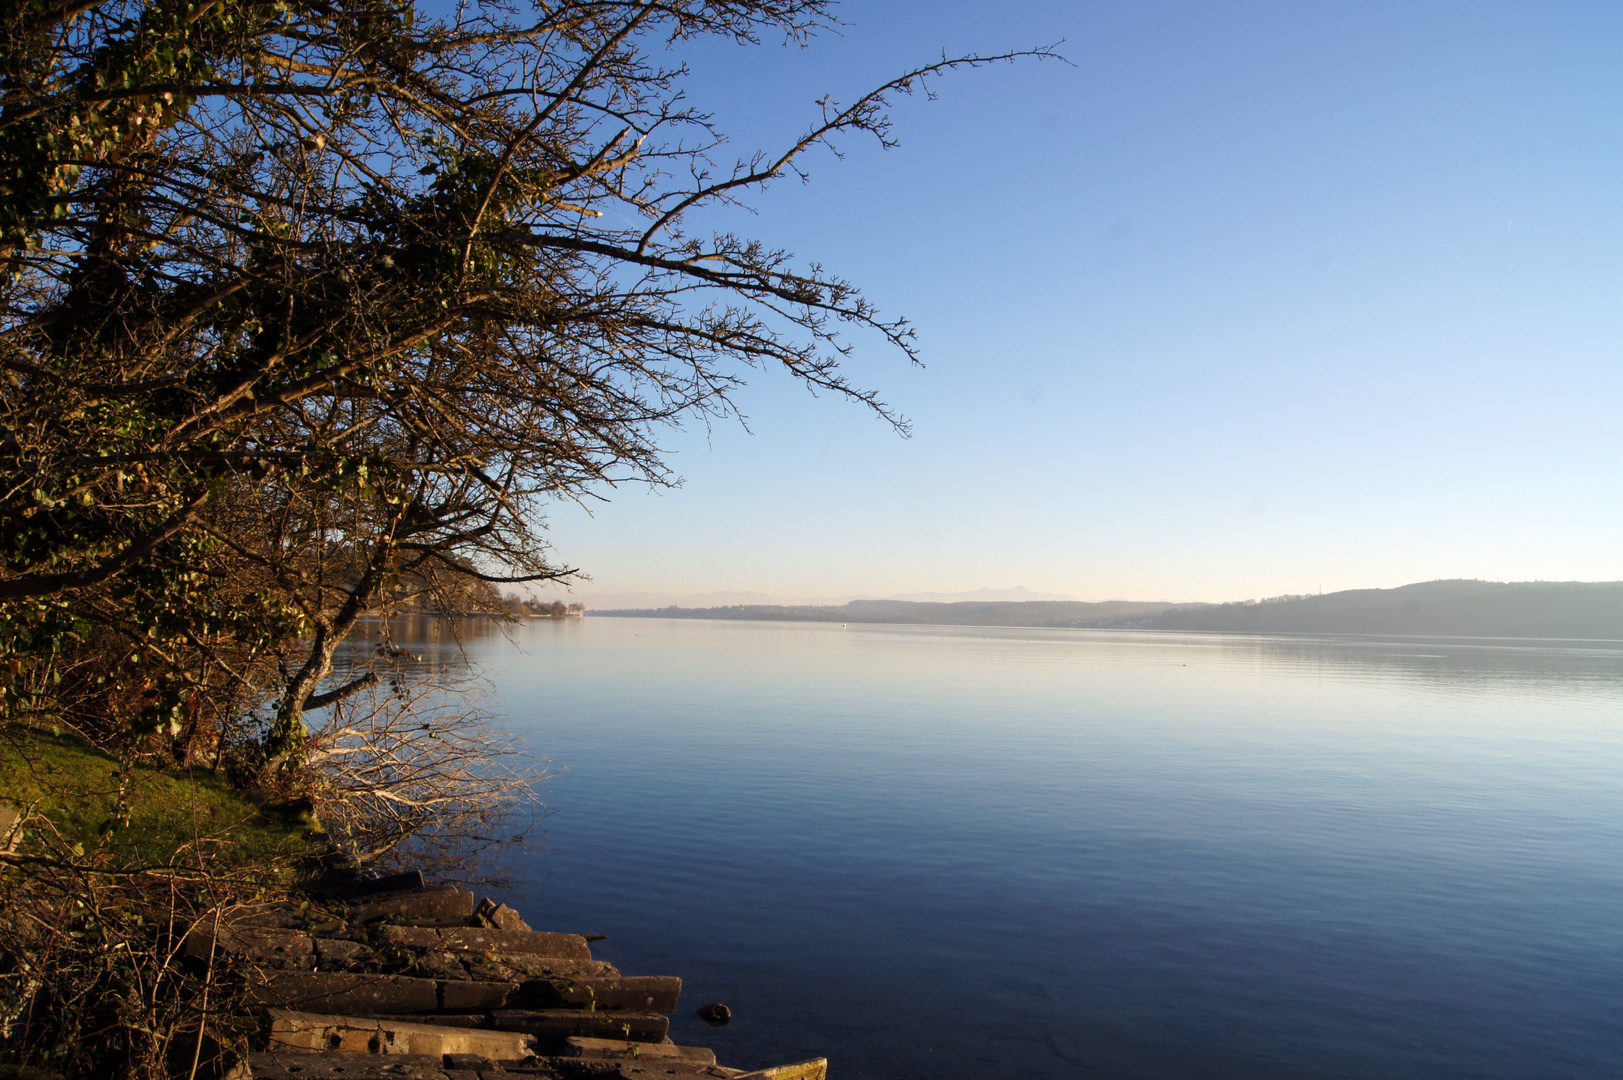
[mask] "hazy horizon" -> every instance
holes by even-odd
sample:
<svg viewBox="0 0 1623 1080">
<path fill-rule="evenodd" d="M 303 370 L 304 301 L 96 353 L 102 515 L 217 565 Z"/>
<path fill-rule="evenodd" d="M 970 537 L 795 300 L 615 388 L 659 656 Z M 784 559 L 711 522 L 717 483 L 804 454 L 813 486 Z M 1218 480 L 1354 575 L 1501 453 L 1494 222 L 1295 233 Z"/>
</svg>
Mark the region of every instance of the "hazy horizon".
<svg viewBox="0 0 1623 1080">
<path fill-rule="evenodd" d="M 895 152 L 855 138 L 809 160 L 810 183 L 779 182 L 745 212 L 717 214 L 694 226 L 735 229 L 852 279 L 886 312 L 913 320 L 927 367 L 912 369 L 879 342 L 858 336 L 848 373 L 912 420 L 914 437 L 903 440 L 860 408 L 763 372 L 737 398 L 750 423 L 694 427 L 665 440 L 684 487 L 659 493 L 618 487 L 604 504 L 555 506 L 548 531 L 560 559 L 593 575 L 577 595 L 761 596 L 795 601 L 1023 588 L 1055 596 L 1220 601 L 1466 577 L 1499 581 L 1623 579 L 1623 518 L 1614 402 L 1623 396 L 1623 216 L 1617 212 L 1623 169 L 1622 9 L 1607 5 L 1283 4 L 955 3 L 843 3 L 844 31 L 796 48 L 691 46 L 690 98 L 734 136 L 719 163 L 798 136 L 824 93 L 843 101 L 945 51 L 998 51 L 1057 42 L 1073 65 L 1027 63 L 956 74 L 935 84 L 940 99 L 895 101 Z"/>
<path fill-rule="evenodd" d="M 1081 597 L 1066 595 L 1037 593 L 1019 586 L 998 589 L 986 588 L 955 593 L 921 593 L 881 595 L 805 596 L 744 591 L 723 591 L 681 594 L 670 592 L 593 593 L 579 589 L 570 594 L 572 599 L 599 610 L 622 609 L 648 609 L 668 607 L 705 608 L 747 605 L 784 606 L 839 606 L 855 601 L 899 601 L 933 603 L 1055 601 L 1082 603 L 1143 602 L 1177 604 L 1211 604 L 1240 603 L 1310 595 L 1314 593 L 1283 593 L 1264 596 L 1231 596 L 1218 599 L 1135 596 Z M 1532 579 L 1516 582 L 1488 582 L 1484 579 L 1437 578 L 1430 581 L 1483 581 L 1489 584 L 1569 584 L 1594 585 L 1617 584 L 1613 581 L 1559 581 L 1551 579 Z M 1335 592 L 1396 589 L 1428 582 L 1406 582 L 1396 585 L 1356 586 L 1343 590 L 1324 590 L 1324 596 Z"/>
</svg>

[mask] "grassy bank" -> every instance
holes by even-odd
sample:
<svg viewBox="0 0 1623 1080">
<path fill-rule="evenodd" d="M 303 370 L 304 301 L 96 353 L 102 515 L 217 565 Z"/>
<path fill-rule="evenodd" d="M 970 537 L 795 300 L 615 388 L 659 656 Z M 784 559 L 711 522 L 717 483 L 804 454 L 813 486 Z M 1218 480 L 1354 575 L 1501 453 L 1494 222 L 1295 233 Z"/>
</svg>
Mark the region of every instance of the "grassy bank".
<svg viewBox="0 0 1623 1080">
<path fill-rule="evenodd" d="M 0 1069 L 26 1067 L 63 1080 L 111 1075 L 136 1080 L 222 1076 L 245 1045 L 236 1019 L 243 1007 L 243 981 L 224 963 L 208 968 L 186 959 L 182 945 L 192 931 L 235 905 L 284 899 L 297 884 L 306 856 L 316 853 L 315 821 L 308 813 L 264 807 L 205 770 L 188 770 L 157 761 L 129 763 L 65 735 L 13 726 L 0 728 L 0 802 L 23 811 L 18 856 L 0 861 Z"/>
<path fill-rule="evenodd" d="M 0 801 L 23 810 L 27 819 L 21 851 L 43 854 L 103 857 L 110 865 L 128 869 L 166 866 L 176 861 L 272 866 L 289 862 L 311 850 L 314 821 L 307 815 L 260 806 L 207 771 L 126 763 L 62 734 L 11 727 L 0 730 Z"/>
</svg>

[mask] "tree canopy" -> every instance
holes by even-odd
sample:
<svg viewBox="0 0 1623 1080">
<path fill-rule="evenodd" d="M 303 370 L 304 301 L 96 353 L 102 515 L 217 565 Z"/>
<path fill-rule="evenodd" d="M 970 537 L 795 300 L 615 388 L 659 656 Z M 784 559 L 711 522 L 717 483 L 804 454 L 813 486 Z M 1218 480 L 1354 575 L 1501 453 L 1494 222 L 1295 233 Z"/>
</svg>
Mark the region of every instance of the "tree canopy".
<svg viewBox="0 0 1623 1080">
<path fill-rule="evenodd" d="M 695 37 L 804 39 L 831 23 L 826 0 L 567 0 L 422 9 L 398 0 L 5 0 L 0 5 L 0 476 L 0 703 L 8 715 L 170 734 L 178 755 L 218 758 L 230 715 L 257 701 L 272 703 L 262 752 L 276 761 L 298 746 L 305 710 L 334 703 L 369 678 L 330 687 L 335 651 L 361 619 L 414 600 L 447 612 L 502 607 L 498 587 L 569 579 L 537 529 L 542 506 L 622 480 L 669 483 L 657 440 L 662 426 L 692 416 L 725 416 L 748 370 L 773 365 L 901 424 L 885 403 L 846 378 L 847 328 L 864 328 L 916 360 L 908 323 L 881 315 L 851 283 L 755 239 L 688 228 L 696 210 L 745 198 L 842 133 L 863 132 L 891 144 L 886 102 L 948 69 L 1017 55 L 949 57 L 907 73 L 843 106 L 827 98 L 805 133 L 781 151 L 719 164 L 723 135 L 685 98 L 671 48 Z"/>
</svg>

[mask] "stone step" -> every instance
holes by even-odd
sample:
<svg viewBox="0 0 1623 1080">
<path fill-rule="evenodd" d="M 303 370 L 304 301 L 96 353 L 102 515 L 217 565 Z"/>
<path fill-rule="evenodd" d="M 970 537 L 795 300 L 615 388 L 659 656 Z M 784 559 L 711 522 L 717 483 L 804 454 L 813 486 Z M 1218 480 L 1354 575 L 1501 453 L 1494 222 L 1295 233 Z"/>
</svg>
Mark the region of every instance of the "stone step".
<svg viewBox="0 0 1623 1080">
<path fill-rule="evenodd" d="M 469 1011 L 516 1007 L 528 1003 L 528 999 L 521 999 L 524 987 L 534 980 L 488 980 L 441 980 L 441 1009 Z M 618 971 L 608 964 L 596 961 L 549 961 L 535 964 L 540 970 L 535 973 L 543 981 L 612 981 L 620 978 Z"/>
<path fill-rule="evenodd" d="M 614 978 L 570 978 L 536 979 L 525 981 L 513 1000 L 520 1006 L 547 1009 L 572 1008 L 596 1009 L 602 1011 L 633 1011 L 671 1013 L 676 1009 L 683 985 L 680 978 L 664 976 L 643 976 Z"/>
<path fill-rule="evenodd" d="M 326 899 L 352 901 L 387 893 L 400 893 L 424 890 L 426 886 L 421 870 L 410 870 L 373 878 L 361 878 L 347 881 L 319 891 Z"/>
<path fill-rule="evenodd" d="M 590 1074 L 593 1080 L 735 1080 L 747 1074 L 741 1071 L 694 1061 L 666 1058 L 635 1058 L 631 1059 L 590 1061 L 599 1067 Z M 554 1057 L 551 1061 L 562 1062 L 570 1059 Z M 589 1063 L 581 1060 L 580 1066 Z"/>
<path fill-rule="evenodd" d="M 447 1080 L 442 1057 L 426 1055 L 383 1055 L 379 1056 L 323 1053 L 307 1051 L 269 1051 L 250 1054 L 247 1059 L 252 1080 Z"/>
<path fill-rule="evenodd" d="M 491 1014 L 492 1026 L 497 1030 L 522 1032 L 558 1042 L 577 1036 L 657 1043 L 665 1038 L 669 1029 L 669 1018 L 663 1014 L 630 1012 L 604 1013 L 578 1009 L 559 1009 L 555 1010 L 498 1010 Z"/>
<path fill-rule="evenodd" d="M 364 1019 L 385 1021 L 469 1028 L 491 1028 L 489 1013 L 464 1013 L 460 1014 L 440 1013 L 428 1013 L 426 1014 L 362 1014 Z"/>
<path fill-rule="evenodd" d="M 439 989 L 434 980 L 395 975 L 339 972 L 327 973 L 279 972 L 250 987 L 250 995 L 255 1002 L 267 1006 L 330 1014 L 402 1014 L 431 1012 L 439 1008 Z"/>
<path fill-rule="evenodd" d="M 535 978 L 575 978 L 579 977 L 608 978 L 620 977 L 619 970 L 606 962 L 591 960 L 573 960 L 528 954 L 496 954 L 487 958 L 486 954 L 446 953 L 441 956 L 463 956 L 475 970 L 473 978 L 520 982 Z"/>
<path fill-rule="evenodd" d="M 528 930 L 532 929 L 517 911 L 503 903 L 497 903 L 485 897 L 476 908 L 475 915 L 485 924 L 499 929 Z"/>
<path fill-rule="evenodd" d="M 342 939 L 318 938 L 313 941 L 317 962 L 327 968 L 364 963 L 374 958 L 374 951 L 363 943 Z"/>
<path fill-rule="evenodd" d="M 481 920 L 478 914 L 468 916 L 417 918 L 406 918 L 389 924 L 395 926 L 431 928 L 448 928 L 487 927 L 486 923 Z"/>
<path fill-rule="evenodd" d="M 593 1059 L 643 1058 L 673 1058 L 705 1065 L 716 1065 L 715 1052 L 706 1047 L 681 1046 L 669 1043 L 648 1043 L 574 1036 L 564 1041 L 563 1056 Z"/>
<path fill-rule="evenodd" d="M 416 1055 L 473 1054 L 496 1060 L 517 1061 L 529 1057 L 533 1050 L 533 1038 L 523 1033 L 382 1020 L 344 1015 L 318 1014 L 271 1008 L 269 1038 L 271 1049 L 322 1051 L 347 1054 Z"/>
<path fill-rule="evenodd" d="M 496 954 L 523 954 L 584 961 L 592 958 L 584 935 L 517 930 L 504 930 L 480 927 L 450 927 L 444 928 L 392 925 L 381 928 L 382 936 L 392 943 L 441 952 L 462 951 Z"/>
<path fill-rule="evenodd" d="M 440 984 L 440 1006 L 441 1010 L 469 1012 L 485 1012 L 509 1008 L 523 983 L 511 981 L 471 981 L 445 981 Z"/>
<path fill-rule="evenodd" d="M 222 921 L 217 927 L 211 922 L 196 927 L 185 938 L 182 949 L 184 955 L 206 961 L 214 954 L 223 953 L 236 956 L 256 966 L 293 969 L 309 969 L 315 965 L 314 942 L 309 935 L 296 930 L 247 925 L 245 920 L 234 924 Z"/>
<path fill-rule="evenodd" d="M 398 1023 L 513 1032 L 536 1036 L 559 1046 L 570 1037 L 606 1038 L 616 1042 L 657 1043 L 667 1039 L 669 1020 L 665 1015 L 638 1013 L 599 1013 L 586 1010 L 538 1010 L 504 1009 L 483 1012 L 407 1014 L 372 1012 L 345 1014 L 353 1019 L 383 1023 Z"/>
<path fill-rule="evenodd" d="M 389 916 L 397 916 L 404 919 L 465 919 L 473 914 L 475 899 L 471 892 L 463 892 L 451 884 L 389 894 L 379 894 L 348 906 L 348 917 L 351 922 L 362 923 Z"/>
</svg>

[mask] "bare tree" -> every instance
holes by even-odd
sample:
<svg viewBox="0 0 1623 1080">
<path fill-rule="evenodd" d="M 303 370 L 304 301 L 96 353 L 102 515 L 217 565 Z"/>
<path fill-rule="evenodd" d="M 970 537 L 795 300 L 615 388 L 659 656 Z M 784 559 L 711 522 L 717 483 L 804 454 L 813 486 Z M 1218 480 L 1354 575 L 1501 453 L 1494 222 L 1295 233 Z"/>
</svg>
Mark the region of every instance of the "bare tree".
<svg viewBox="0 0 1623 1080">
<path fill-rule="evenodd" d="M 409 671 L 396 664 L 390 673 L 335 707 L 313 729 L 305 757 L 317 783 L 322 825 L 362 865 L 390 861 L 410 841 L 413 865 L 442 856 L 455 859 L 505 841 L 520 817 L 545 813 L 536 786 L 550 776 L 543 761 L 517 751 L 517 740 L 484 708 L 484 689 L 476 671 L 463 663 L 428 671 Z"/>
<path fill-rule="evenodd" d="M 732 413 L 731 395 L 748 369 L 779 365 L 813 388 L 855 400 L 900 428 L 894 412 L 843 374 L 847 326 L 868 329 L 912 360 L 913 333 L 904 320 L 884 318 L 849 282 L 744 236 L 686 231 L 694 211 L 747 198 L 844 133 L 863 132 L 891 145 L 886 102 L 948 70 L 1022 55 L 943 57 L 842 105 L 826 98 L 811 125 L 780 152 L 720 163 L 721 133 L 681 96 L 682 69 L 656 62 L 661 48 L 708 34 L 749 44 L 765 33 L 800 41 L 829 23 L 826 0 L 591 0 L 462 6 L 439 18 L 400 2 L 270 3 L 263 0 L 92 0 L 7 15 L 0 81 L 0 297 L 0 638 L 24 668 L 92 634 L 134 643 L 120 669 L 145 688 L 139 722 L 177 725 L 199 695 L 271 693 L 278 702 L 266 749 L 274 763 L 302 751 L 305 713 L 370 684 L 328 685 L 336 650 L 362 618 L 424 594 L 445 611 L 496 602 L 489 585 L 567 580 L 575 571 L 552 561 L 536 527 L 548 499 L 584 497 L 616 481 L 670 482 L 656 441 L 662 425 Z"/>
</svg>

